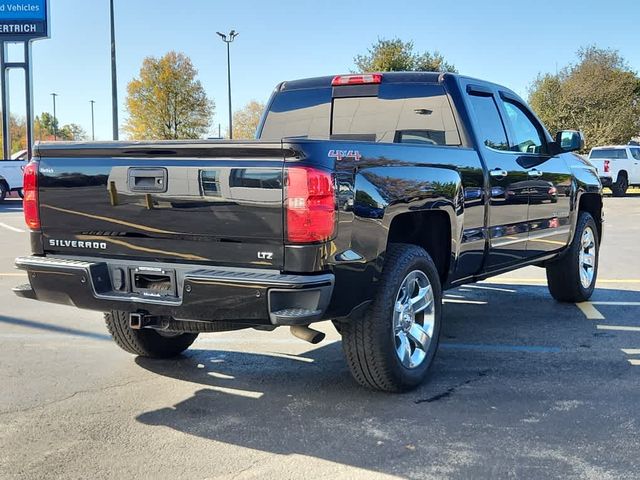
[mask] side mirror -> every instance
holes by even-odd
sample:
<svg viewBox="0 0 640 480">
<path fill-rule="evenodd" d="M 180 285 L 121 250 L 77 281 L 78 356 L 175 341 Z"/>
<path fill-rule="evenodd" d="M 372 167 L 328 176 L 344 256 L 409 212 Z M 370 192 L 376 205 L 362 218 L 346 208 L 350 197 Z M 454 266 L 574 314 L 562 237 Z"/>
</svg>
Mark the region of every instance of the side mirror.
<svg viewBox="0 0 640 480">
<path fill-rule="evenodd" d="M 585 142 L 582 132 L 574 130 L 561 130 L 556 135 L 555 141 L 557 152 L 559 153 L 577 151 L 584 149 Z"/>
</svg>

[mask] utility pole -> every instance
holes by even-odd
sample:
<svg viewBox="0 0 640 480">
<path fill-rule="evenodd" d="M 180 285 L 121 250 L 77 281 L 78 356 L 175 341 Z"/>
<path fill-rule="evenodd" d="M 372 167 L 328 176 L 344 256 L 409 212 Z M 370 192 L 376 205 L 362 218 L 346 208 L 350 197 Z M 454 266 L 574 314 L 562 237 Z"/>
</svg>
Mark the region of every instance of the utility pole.
<svg viewBox="0 0 640 480">
<path fill-rule="evenodd" d="M 112 88 L 112 110 L 113 132 L 113 140 L 118 140 L 119 138 L 118 105 L 117 82 L 116 54 L 115 31 L 114 6 L 114 0 L 110 0 L 110 21 L 111 43 L 111 66 Z"/>
<path fill-rule="evenodd" d="M 57 125 L 56 104 L 56 97 L 59 96 L 57 93 L 51 93 L 51 95 L 53 99 L 53 120 L 54 140 L 58 141 L 57 140 L 57 129 L 58 125 Z"/>
<path fill-rule="evenodd" d="M 229 124 L 229 138 L 233 140 L 233 136 L 232 115 L 233 117 L 232 108 L 231 81 L 230 62 L 230 45 L 239 34 L 239 33 L 232 29 L 228 35 L 227 35 L 220 32 L 216 32 L 226 44 L 227 48 L 228 91 Z"/>
<path fill-rule="evenodd" d="M 91 108 L 91 115 L 92 135 L 92 141 L 95 141 L 95 130 L 94 111 L 94 104 L 97 103 L 93 100 L 90 100 Z"/>
</svg>

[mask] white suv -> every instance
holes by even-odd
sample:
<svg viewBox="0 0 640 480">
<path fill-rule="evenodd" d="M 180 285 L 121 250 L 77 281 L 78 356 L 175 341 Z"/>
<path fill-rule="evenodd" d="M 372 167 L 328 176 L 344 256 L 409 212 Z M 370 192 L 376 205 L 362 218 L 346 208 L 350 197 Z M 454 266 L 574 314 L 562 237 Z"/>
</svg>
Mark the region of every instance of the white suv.
<svg viewBox="0 0 640 480">
<path fill-rule="evenodd" d="M 0 155 L 0 202 L 2 202 L 10 192 L 17 192 L 21 198 L 22 196 L 23 178 L 23 169 L 27 162 L 28 158 L 27 150 L 23 150 L 12 155 L 11 159 L 6 159 L 2 160 Z"/>
<path fill-rule="evenodd" d="M 601 181 L 604 186 L 611 188 L 614 196 L 619 197 L 624 196 L 629 186 L 640 186 L 640 146 L 630 145 L 624 146 L 610 146 L 596 147 L 591 150 L 589 156 L 589 160 L 597 169 Z"/>
</svg>

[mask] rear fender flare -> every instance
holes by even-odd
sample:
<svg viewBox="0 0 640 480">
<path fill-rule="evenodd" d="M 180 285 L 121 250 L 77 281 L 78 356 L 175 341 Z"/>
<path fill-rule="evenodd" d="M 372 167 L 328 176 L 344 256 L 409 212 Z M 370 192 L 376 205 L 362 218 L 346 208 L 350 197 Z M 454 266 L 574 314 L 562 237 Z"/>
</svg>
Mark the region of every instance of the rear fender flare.
<svg viewBox="0 0 640 480">
<path fill-rule="evenodd" d="M 381 270 L 387 245 L 390 228 L 394 219 L 401 214 L 431 211 L 443 211 L 448 215 L 451 228 L 451 245 L 452 259 L 456 259 L 461 239 L 464 210 L 464 198 L 460 174 L 455 169 L 419 166 L 370 167 L 357 173 L 355 180 L 355 193 L 353 209 L 354 218 L 351 242 L 353 249 L 364 255 L 365 259 L 376 262 Z M 451 261 L 449 271 L 453 269 L 455 262 Z"/>
</svg>

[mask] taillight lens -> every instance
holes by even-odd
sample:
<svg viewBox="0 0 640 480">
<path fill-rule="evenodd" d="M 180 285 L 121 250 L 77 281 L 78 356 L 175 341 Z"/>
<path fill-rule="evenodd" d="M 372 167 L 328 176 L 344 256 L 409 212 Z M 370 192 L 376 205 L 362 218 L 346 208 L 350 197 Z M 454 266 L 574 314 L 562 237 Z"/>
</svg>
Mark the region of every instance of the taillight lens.
<svg viewBox="0 0 640 480">
<path fill-rule="evenodd" d="M 23 192 L 24 196 L 23 201 L 23 208 L 25 220 L 28 227 L 32 230 L 40 230 L 40 223 L 38 193 L 38 164 L 34 162 L 30 162 L 25 166 L 23 174 Z"/>
<path fill-rule="evenodd" d="M 332 81 L 332 86 L 358 85 L 375 84 L 380 84 L 382 81 L 382 74 L 375 73 L 373 74 L 363 74 L 341 75 L 335 76 Z"/>
<path fill-rule="evenodd" d="M 291 167 L 287 169 L 286 192 L 286 202 L 287 238 L 289 242 L 298 243 L 309 243 L 326 241 L 333 236 L 335 228 L 335 189 L 333 175 L 329 172 L 309 167 Z"/>
<path fill-rule="evenodd" d="M 610 161 L 608 160 L 604 160 L 604 173 L 609 173 L 610 171 Z"/>
</svg>

